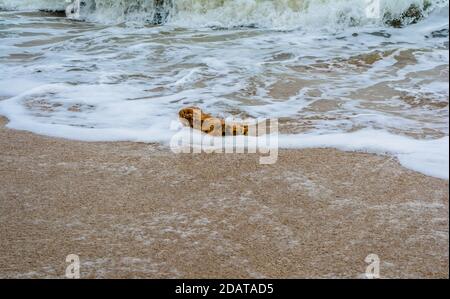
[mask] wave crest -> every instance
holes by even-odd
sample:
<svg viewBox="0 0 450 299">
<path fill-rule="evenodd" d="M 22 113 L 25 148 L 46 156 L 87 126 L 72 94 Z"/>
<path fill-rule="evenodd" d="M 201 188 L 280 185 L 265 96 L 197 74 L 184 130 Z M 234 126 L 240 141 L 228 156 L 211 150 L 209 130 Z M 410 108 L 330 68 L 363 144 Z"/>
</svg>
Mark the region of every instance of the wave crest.
<svg viewBox="0 0 450 299">
<path fill-rule="evenodd" d="M 449 0 L 82 0 L 81 18 L 92 21 L 107 23 L 135 22 L 144 23 L 166 23 L 184 27 L 221 27 L 226 28 L 247 26 L 277 29 L 292 29 L 302 27 L 320 28 L 324 27 L 337 28 L 370 24 L 387 24 L 398 27 L 419 21 L 435 8 L 448 6 Z M 0 7 L 6 9 L 38 9 L 57 10 L 64 9 L 67 4 L 66 0 L 0 0 Z"/>
</svg>

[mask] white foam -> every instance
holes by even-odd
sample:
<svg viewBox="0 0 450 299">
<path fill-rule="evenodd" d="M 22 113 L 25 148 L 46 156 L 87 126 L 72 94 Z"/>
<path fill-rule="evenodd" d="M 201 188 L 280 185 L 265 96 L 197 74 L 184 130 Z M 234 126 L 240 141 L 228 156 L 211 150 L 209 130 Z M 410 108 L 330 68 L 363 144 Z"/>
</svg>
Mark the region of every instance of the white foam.
<svg viewBox="0 0 450 299">
<path fill-rule="evenodd" d="M 209 150 L 234 147 L 244 147 L 254 144 L 258 144 L 259 148 L 274 145 L 284 148 L 334 148 L 345 151 L 355 151 L 396 156 L 403 166 L 426 175 L 449 180 L 449 136 L 431 140 L 419 140 L 403 136 L 396 135 L 380 130 L 365 129 L 351 133 L 319 134 L 314 133 L 306 134 L 282 134 L 276 137 L 276 142 L 271 141 L 272 136 L 268 135 L 262 138 L 248 137 L 228 137 L 224 138 L 205 136 L 194 133 L 193 144 Z M 176 134 L 180 134 L 184 141 L 184 145 L 189 144 L 192 131 L 184 128 L 178 127 L 176 132 L 171 132 L 170 124 L 176 120 L 167 115 L 161 118 L 158 125 L 153 124 L 147 128 L 126 127 L 104 128 L 87 128 L 57 124 L 39 122 L 29 117 L 21 105 L 16 105 L 17 97 L 0 103 L 0 113 L 12 119 L 7 126 L 11 128 L 30 131 L 49 136 L 90 142 L 95 141 L 123 141 L 146 142 L 156 142 L 169 145 Z M 372 171 L 379 171 L 379 168 Z"/>
<path fill-rule="evenodd" d="M 419 140 L 403 136 L 396 135 L 380 130 L 362 130 L 351 133 L 345 133 L 317 135 L 312 134 L 296 135 L 283 135 L 279 137 L 279 142 L 281 147 L 292 148 L 311 148 L 330 147 L 345 151 L 358 151 L 370 153 L 385 154 L 392 155 L 398 158 L 400 163 L 405 167 L 422 173 L 427 175 L 445 179 L 449 179 L 449 136 L 438 139 L 428 140 Z M 373 170 L 378 172 L 378 169 Z"/>
<path fill-rule="evenodd" d="M 13 79 L 4 79 L 0 81 L 0 97 L 10 97 L 15 96 L 32 89 L 41 85 L 43 83 L 29 79 L 23 78 L 15 78 Z"/>
<path fill-rule="evenodd" d="M 52 10 L 64 10 L 67 5 L 68 5 L 68 1 L 64 0 L 0 0 L 0 8 L 11 10 L 35 10 L 39 9 Z"/>
</svg>

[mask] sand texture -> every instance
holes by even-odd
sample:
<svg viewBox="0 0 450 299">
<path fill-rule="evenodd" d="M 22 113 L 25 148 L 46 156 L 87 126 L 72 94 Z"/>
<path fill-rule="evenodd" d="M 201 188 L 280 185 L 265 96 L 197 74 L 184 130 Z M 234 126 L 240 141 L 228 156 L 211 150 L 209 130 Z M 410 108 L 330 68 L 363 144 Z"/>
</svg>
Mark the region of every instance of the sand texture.
<svg viewBox="0 0 450 299">
<path fill-rule="evenodd" d="M 364 260 L 369 253 L 377 254 L 381 260 L 380 276 L 387 278 L 448 278 L 449 228 L 448 181 L 425 176 L 404 168 L 393 158 L 361 153 L 347 153 L 331 149 L 281 150 L 278 162 L 273 165 L 259 165 L 257 155 L 191 154 L 177 155 L 158 145 L 135 143 L 89 143 L 50 138 L 5 128 L 6 120 L 0 119 L 0 274 L 1 278 L 64 278 L 67 254 L 80 255 L 82 278 L 313 278 L 362 278 L 367 266 Z"/>
</svg>

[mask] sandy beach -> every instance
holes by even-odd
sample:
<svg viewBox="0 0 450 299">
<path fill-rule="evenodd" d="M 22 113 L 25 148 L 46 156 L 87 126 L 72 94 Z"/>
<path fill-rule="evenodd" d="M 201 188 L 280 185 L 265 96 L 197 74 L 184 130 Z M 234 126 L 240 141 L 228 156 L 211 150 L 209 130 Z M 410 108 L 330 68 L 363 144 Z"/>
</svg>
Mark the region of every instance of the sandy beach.
<svg viewBox="0 0 450 299">
<path fill-rule="evenodd" d="M 0 278 L 64 278 L 67 254 L 77 254 L 81 259 L 81 278 L 362 278 L 367 266 L 364 260 L 368 254 L 378 254 L 381 278 L 448 278 L 449 228 L 448 181 L 425 176 L 401 167 L 395 159 L 371 154 L 342 152 L 332 149 L 282 150 L 276 165 L 259 165 L 257 155 L 193 154 L 175 155 L 166 148 L 154 144 L 134 143 L 89 143 L 50 138 L 6 128 L 7 119 L 2 118 L 0 125 Z"/>
</svg>

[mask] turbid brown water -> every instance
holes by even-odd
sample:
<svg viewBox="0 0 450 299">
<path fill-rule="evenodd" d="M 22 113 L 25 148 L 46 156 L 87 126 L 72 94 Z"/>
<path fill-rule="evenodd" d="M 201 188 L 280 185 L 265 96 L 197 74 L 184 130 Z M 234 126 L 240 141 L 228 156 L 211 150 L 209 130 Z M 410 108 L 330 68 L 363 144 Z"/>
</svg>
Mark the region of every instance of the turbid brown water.
<svg viewBox="0 0 450 299">
<path fill-rule="evenodd" d="M 78 254 L 81 261 L 81 278 L 240 278 L 261 277 L 277 278 L 308 277 L 362 277 L 367 265 L 364 260 L 368 254 L 377 254 L 381 261 L 381 278 L 448 278 L 449 228 L 448 181 L 425 176 L 403 168 L 392 158 L 361 153 L 346 153 L 331 149 L 283 150 L 276 165 L 259 165 L 257 155 L 191 154 L 175 155 L 165 148 L 156 145 L 136 143 L 88 143 L 49 138 L 5 128 L 6 119 L 0 119 L 0 278 L 64 278 L 67 254 Z"/>
</svg>

